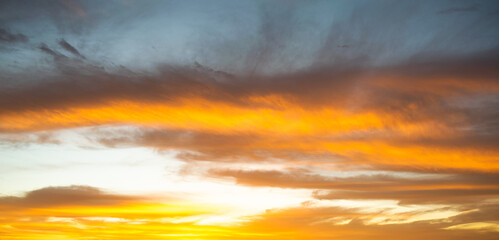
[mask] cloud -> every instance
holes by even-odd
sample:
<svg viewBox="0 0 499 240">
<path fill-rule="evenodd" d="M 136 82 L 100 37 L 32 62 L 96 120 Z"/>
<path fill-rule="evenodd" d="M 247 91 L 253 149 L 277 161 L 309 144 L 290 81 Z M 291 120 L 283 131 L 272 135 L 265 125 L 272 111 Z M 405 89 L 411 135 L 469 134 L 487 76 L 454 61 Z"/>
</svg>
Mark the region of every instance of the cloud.
<svg viewBox="0 0 499 240">
<path fill-rule="evenodd" d="M 348 239 L 422 238 L 433 239 L 468 239 L 477 236 L 479 223 L 498 221 L 490 215 L 498 210 L 485 204 L 498 200 L 498 142 L 499 56 L 495 15 L 478 14 L 478 5 L 449 8 L 445 2 L 421 2 L 353 3 L 295 2 L 277 6 L 272 3 L 214 3 L 198 5 L 171 3 L 166 7 L 157 3 L 56 1 L 48 2 L 2 1 L 0 5 L 1 25 L 7 29 L 22 29 L 25 35 L 0 29 L 0 41 L 9 43 L 34 42 L 38 45 L 21 44 L 22 49 L 3 54 L 2 59 L 23 69 L 18 73 L 7 68 L 0 70 L 0 138 L 4 142 L 62 143 L 51 131 L 84 127 L 93 129 L 83 134 L 90 140 L 107 147 L 139 146 L 172 151 L 190 167 L 204 166 L 208 177 L 233 179 L 237 185 L 315 190 L 315 202 L 396 200 L 401 208 L 423 205 L 443 204 L 442 208 L 398 213 L 387 209 L 377 212 L 337 207 L 314 208 L 309 206 L 269 211 L 261 215 L 249 217 L 233 232 L 224 228 L 214 228 L 218 238 L 245 239 L 255 235 L 259 238 Z M 45 188 L 29 192 L 24 197 L 0 196 L 0 208 L 42 208 L 40 215 L 33 211 L 33 225 L 24 226 L 22 218 L 5 225 L 19 230 L 45 226 L 59 228 L 43 217 L 69 218 L 71 229 L 86 226 L 88 232 L 103 226 L 82 217 L 125 218 L 120 229 L 160 235 L 176 221 L 188 221 L 181 234 L 196 234 L 196 226 L 181 216 L 199 217 L 199 212 L 166 214 L 150 206 L 141 205 L 142 197 L 113 194 L 91 187 L 72 186 Z M 336 177 L 331 169 L 348 173 L 361 170 L 370 173 L 346 177 Z M 115 212 L 123 204 L 138 205 L 132 212 Z M 481 237 L 492 239 L 497 236 L 487 230 Z M 493 11 L 497 4 L 483 2 L 483 6 Z M 174 218 L 167 224 L 161 222 L 164 215 Z M 66 208 L 62 214 L 54 214 L 54 208 Z M 204 238 L 200 235 L 175 235 L 181 237 Z M 258 166 L 258 170 L 243 169 L 246 165 Z M 449 218 L 448 211 L 464 213 Z M 266 169 L 270 165 L 280 165 L 278 170 Z M 126 126 L 128 130 L 115 130 L 116 126 Z M 73 206 L 98 212 L 75 210 Z M 141 217 L 151 229 L 142 226 Z"/>
<path fill-rule="evenodd" d="M 107 193 L 93 187 L 73 185 L 74 186 L 60 187 L 47 187 L 27 192 L 25 196 L 21 197 L 8 196 L 0 197 L 0 207 L 4 208 L 15 207 L 31 207 L 35 208 L 44 207 L 79 206 L 101 206 L 122 204 L 128 202 L 141 200 L 140 198 L 132 196 L 118 195 Z"/>
<path fill-rule="evenodd" d="M 370 175 L 360 175 L 349 177 L 336 177 L 318 174 L 313 171 L 299 170 L 286 171 L 270 170 L 250 170 L 212 169 L 208 174 L 218 177 L 230 177 L 235 179 L 236 183 L 249 186 L 312 189 L 316 189 L 314 196 L 318 199 L 336 200 L 341 199 L 372 200 L 397 200 L 402 204 L 448 204 L 476 202 L 499 198 L 499 187 L 496 183 L 499 176 L 495 174 L 477 173 L 451 174 L 441 174 L 423 175 L 412 177 L 401 177 L 389 174 L 378 174 L 374 172 Z"/>
<path fill-rule="evenodd" d="M 343 70 L 311 69 L 279 76 L 263 77 L 255 77 L 251 80 L 198 66 L 162 66 L 157 74 L 138 74 L 124 70 L 109 72 L 95 66 L 75 62 L 45 45 L 41 45 L 40 49 L 61 62 L 59 75 L 38 83 L 12 88 L 9 83 L 1 90 L 4 94 L 0 101 L 0 111 L 16 110 L 57 109 L 63 107 L 77 107 L 81 104 L 90 105 L 103 105 L 110 101 L 158 102 L 165 103 L 181 98 L 197 98 L 231 104 L 244 107 L 255 107 L 255 103 L 247 100 L 271 96 L 276 96 L 301 107 L 316 109 L 327 107 L 341 109 L 348 112 L 365 112 L 374 111 L 380 114 L 395 114 L 401 118 L 412 119 L 419 118 L 423 120 L 433 117 L 437 114 L 463 118 L 472 117 L 465 111 L 474 110 L 457 106 L 449 106 L 448 100 L 477 96 L 484 94 L 496 94 L 498 86 L 493 77 L 497 72 L 494 67 L 497 62 L 496 54 L 470 58 L 470 61 L 455 61 L 451 63 L 447 60 L 422 64 L 402 65 L 396 68 L 368 70 L 369 78 L 357 69 Z M 279 102 L 267 102 L 268 108 Z M 414 83 L 407 85 L 408 80 Z M 446 118 L 447 122 L 454 118 Z M 334 94 L 329 93 L 334 89 Z"/>
<path fill-rule="evenodd" d="M 478 5 L 470 5 L 472 6 L 464 7 L 458 7 L 450 8 L 438 11 L 437 13 L 440 14 L 448 14 L 462 12 L 473 12 L 479 10 Z"/>
<path fill-rule="evenodd" d="M 218 239 L 218 234 L 225 235 L 233 232 L 225 227 L 200 225 L 196 223 L 219 213 L 220 209 L 208 204 L 195 204 L 185 200 L 180 200 L 171 198 L 135 196 L 108 193 L 97 188 L 86 186 L 68 186 L 66 187 L 48 187 L 28 192 L 23 197 L 7 196 L 0 197 L 1 222 L 0 231 L 3 237 L 13 237 L 21 239 L 32 239 L 40 236 L 57 238 L 62 236 L 70 238 L 91 237 L 114 239 L 133 239 L 144 237 L 151 239 L 165 239 L 165 231 L 176 239 L 179 235 L 192 236 L 193 232 L 204 234 L 214 230 L 213 239 Z M 116 229 L 121 229 L 117 233 Z"/>
<path fill-rule="evenodd" d="M 458 174 L 451 175 L 445 174 L 424 175 L 410 178 L 399 177 L 388 174 L 359 175 L 350 177 L 334 177 L 316 174 L 312 171 L 302 170 L 278 171 L 279 170 L 243 170 L 221 169 L 214 169 L 209 173 L 216 176 L 229 177 L 233 177 L 238 183 L 253 186 L 266 186 L 294 188 L 328 189 L 361 191 L 372 190 L 378 191 L 387 190 L 401 190 L 426 188 L 431 189 L 442 187 L 450 188 L 459 186 L 481 188 L 497 188 L 496 180 L 499 176 L 496 174 L 478 173 Z"/>
<path fill-rule="evenodd" d="M 382 169 L 396 171 L 403 171 L 457 173 L 480 171 L 489 172 L 494 172 L 492 161 L 495 155 L 493 144 L 485 144 L 480 146 L 476 139 L 453 138 L 450 131 L 446 137 L 432 136 L 418 137 L 412 132 L 399 135 L 398 130 L 381 130 L 377 133 L 371 130 L 358 131 L 353 135 L 348 128 L 344 130 L 339 129 L 326 135 L 321 135 L 314 132 L 295 133 L 291 134 L 286 132 L 286 123 L 280 123 L 269 129 L 259 129 L 256 125 L 248 128 L 249 133 L 245 133 L 241 127 L 235 135 L 232 131 L 219 133 L 210 131 L 185 129 L 181 130 L 171 130 L 160 128 L 112 129 L 101 131 L 89 131 L 86 135 L 95 141 L 110 147 L 137 146 L 144 146 L 164 150 L 181 151 L 179 157 L 185 160 L 192 160 L 230 162 L 258 161 L 263 162 L 278 162 L 284 160 L 292 166 L 307 165 L 320 165 L 342 169 Z M 220 120 L 230 122 L 227 117 Z"/>
<path fill-rule="evenodd" d="M 494 203 L 474 204 L 466 206 L 421 208 L 413 206 L 395 210 L 381 204 L 374 209 L 367 210 L 360 207 L 321 206 L 314 202 L 306 202 L 299 206 L 280 209 L 269 209 L 263 213 L 243 218 L 241 222 L 235 225 L 199 224 L 201 220 L 220 213 L 211 208 L 205 209 L 185 202 L 179 203 L 170 200 L 165 204 L 150 203 L 143 205 L 137 204 L 137 199 L 131 199 L 127 196 L 105 193 L 95 188 L 83 186 L 72 186 L 68 187 L 50 187 L 28 192 L 25 197 L 2 197 L 0 201 L 2 210 L 15 208 L 17 212 L 3 211 L 0 221 L 9 227 L 0 226 L 0 230 L 6 236 L 33 238 L 33 230 L 45 236 L 92 237 L 106 237 L 110 239 L 125 239 L 145 236 L 151 239 L 178 238 L 179 235 L 197 237 L 202 236 L 207 239 L 274 239 L 279 238 L 310 239 L 350 239 L 361 240 L 391 238 L 417 239 L 422 236 L 428 239 L 465 239 L 478 236 L 482 239 L 494 239 L 498 234 L 491 230 L 497 220 L 498 205 Z M 481 220 L 489 223 L 489 228 L 477 228 Z M 74 196 L 86 195 L 79 201 L 75 201 Z M 22 206 L 32 208 L 21 212 L 18 208 Z M 163 235 L 166 229 L 169 235 Z"/>
<path fill-rule="evenodd" d="M 495 67 L 499 61 L 497 51 L 489 51 L 466 57 L 452 56 L 435 60 L 435 56 L 430 56 L 395 66 L 370 69 L 353 65 L 348 67 L 329 66 L 325 68 L 310 68 L 285 74 L 272 76 L 254 76 L 250 79 L 240 76 L 210 69 L 197 64 L 184 66 L 167 65 L 159 66 L 156 74 L 136 73 L 122 69 L 112 72 L 89 64 L 83 65 L 66 58 L 67 64 L 61 66 L 57 76 L 51 76 L 50 87 L 67 87 L 71 84 L 78 85 L 78 89 L 68 89 L 68 92 L 84 92 L 100 90 L 92 96 L 76 95 L 83 100 L 88 100 L 92 97 L 102 98 L 105 92 L 111 98 L 119 96 L 138 99 L 161 100 L 160 92 L 173 98 L 179 96 L 194 96 L 233 102 L 248 96 L 279 95 L 292 97 L 296 101 L 309 107 L 329 105 L 344 106 L 354 98 L 359 101 L 356 107 L 374 108 L 391 108 L 400 107 L 394 104 L 417 104 L 415 97 L 422 97 L 422 103 L 436 103 L 449 95 L 465 95 L 498 90 L 497 84 L 494 78 L 498 72 Z M 31 93 L 23 91 L 43 91 L 47 81 L 41 81 L 45 76 L 37 76 L 38 80 L 27 86 L 20 86 L 18 97 Z M 64 56 L 42 43 L 40 50 L 54 57 Z M 151 96 L 147 98 L 139 93 L 146 90 L 151 91 Z M 65 96 L 53 91 L 54 98 Z M 134 92 L 128 92 L 131 86 L 139 89 Z M 193 90 L 191 94 L 187 95 L 186 89 Z M 80 53 L 63 48 L 76 55 Z M 414 83 L 409 85 L 404 84 L 409 81 Z M 329 94 L 332 89 L 335 94 Z"/>
<path fill-rule="evenodd" d="M 36 132 L 38 133 L 28 134 L 4 134 L 0 135 L 0 141 L 4 144 L 11 144 L 11 146 L 25 146 L 31 144 L 61 144 L 62 142 L 55 133 L 51 132 Z"/>
<path fill-rule="evenodd" d="M 368 200 L 386 200 L 388 199 L 399 200 L 401 204 L 447 204 L 469 202 L 474 202 L 497 198 L 499 195 L 499 189 L 495 188 L 490 189 L 443 189 L 419 190 L 382 191 L 378 190 L 372 191 L 332 191 L 328 193 L 318 193 L 315 197 L 319 199 L 345 199 Z"/>
<path fill-rule="evenodd" d="M 20 1 L 14 1 L 8 0 L 1 3 L 2 20 L 7 23 L 27 21 L 35 27 L 37 27 L 46 30 L 47 23 L 57 28 L 60 33 L 70 33 L 81 34 L 86 30 L 90 24 L 86 17 L 84 4 L 78 1 L 68 0 L 41 2 L 35 2 L 22 0 Z"/>
<path fill-rule="evenodd" d="M 277 210 L 271 210 L 250 222 L 244 229 L 250 229 L 286 237 L 293 237 L 297 239 L 354 239 L 358 240 L 379 239 L 419 239 L 423 237 L 426 239 L 463 239 L 467 239 L 475 237 L 482 239 L 493 239 L 497 237 L 497 233 L 492 231 L 482 231 L 470 228 L 464 230 L 457 228 L 448 228 L 454 224 L 462 222 L 462 216 L 467 214 L 462 214 L 446 219 L 438 219 L 407 222 L 402 222 L 406 217 L 410 216 L 414 217 L 422 213 L 415 212 L 395 213 L 391 213 L 382 211 L 378 212 L 367 213 L 354 209 L 330 207 L 300 206 L 300 207 Z M 481 209 L 473 212 L 479 215 L 486 214 L 485 209 Z M 369 223 L 373 219 L 386 219 L 377 224 Z M 402 221 L 398 223 L 389 223 L 392 221 Z M 444 209 L 434 211 L 437 214 Z"/>
<path fill-rule="evenodd" d="M 65 49 L 67 51 L 71 53 L 76 56 L 81 57 L 79 58 L 85 59 L 85 58 L 78 50 L 63 39 L 62 38 L 59 42 L 59 45 Z"/>
<path fill-rule="evenodd" d="M 55 61 L 56 60 L 65 59 L 66 57 L 66 56 L 48 47 L 46 44 L 42 43 L 39 47 L 40 50 L 45 53 L 53 57 Z"/>
<path fill-rule="evenodd" d="M 5 29 L 1 28 L 0 29 L 0 40 L 1 42 L 12 43 L 24 43 L 28 42 L 28 37 L 23 34 L 20 33 L 14 34 Z"/>
</svg>

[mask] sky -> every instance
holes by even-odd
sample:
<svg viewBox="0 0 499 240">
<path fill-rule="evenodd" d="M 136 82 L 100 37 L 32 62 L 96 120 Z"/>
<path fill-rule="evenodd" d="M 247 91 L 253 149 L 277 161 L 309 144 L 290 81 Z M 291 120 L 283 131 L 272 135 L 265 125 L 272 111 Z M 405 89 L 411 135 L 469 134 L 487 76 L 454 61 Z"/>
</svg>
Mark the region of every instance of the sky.
<svg viewBox="0 0 499 240">
<path fill-rule="evenodd" d="M 426 239 L 430 240 L 499 239 L 499 5 L 498 1 L 387 1 L 228 1 L 134 1 L 130 0 L 88 1 L 59 0 L 50 1 L 0 0 L 0 239 L 167 239 L 190 240 L 233 239 L 237 240 L 272 239 L 320 240 Z"/>
</svg>

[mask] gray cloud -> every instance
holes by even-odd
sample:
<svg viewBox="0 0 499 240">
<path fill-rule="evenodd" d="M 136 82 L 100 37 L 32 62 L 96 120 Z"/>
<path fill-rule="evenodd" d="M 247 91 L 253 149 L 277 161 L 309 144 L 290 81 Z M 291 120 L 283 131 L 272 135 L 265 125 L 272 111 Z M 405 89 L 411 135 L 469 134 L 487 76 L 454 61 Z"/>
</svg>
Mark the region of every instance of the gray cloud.
<svg viewBox="0 0 499 240">
<path fill-rule="evenodd" d="M 76 56 L 81 57 L 79 58 L 85 59 L 85 57 L 74 47 L 65 40 L 63 39 L 62 39 L 59 41 L 59 45 L 65 49 L 67 51 L 71 53 Z"/>
<path fill-rule="evenodd" d="M 472 12 L 477 11 L 479 10 L 478 5 L 470 5 L 472 6 L 464 7 L 455 7 L 442 10 L 441 10 L 436 13 L 441 14 L 448 14 L 460 12 Z"/>
<path fill-rule="evenodd" d="M 20 33 L 14 34 L 5 29 L 0 28 L 0 40 L 1 42 L 12 43 L 24 43 L 28 42 L 29 38 L 25 35 Z"/>
<path fill-rule="evenodd" d="M 66 59 L 67 57 L 64 55 L 48 47 L 46 44 L 42 43 L 39 47 L 40 50 L 45 53 L 51 56 L 56 60 Z"/>
</svg>

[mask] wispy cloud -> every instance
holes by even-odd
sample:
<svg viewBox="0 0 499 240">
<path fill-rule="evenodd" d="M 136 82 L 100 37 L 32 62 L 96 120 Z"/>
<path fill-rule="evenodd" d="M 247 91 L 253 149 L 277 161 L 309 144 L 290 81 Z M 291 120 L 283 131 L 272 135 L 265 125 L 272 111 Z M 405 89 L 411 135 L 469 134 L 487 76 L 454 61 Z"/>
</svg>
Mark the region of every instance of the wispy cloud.
<svg viewBox="0 0 499 240">
<path fill-rule="evenodd" d="M 23 43 L 28 42 L 28 37 L 23 34 L 20 33 L 14 34 L 2 28 L 1 30 L 0 28 L 0 41 L 8 43 Z"/>
<path fill-rule="evenodd" d="M 62 47 L 67 51 L 73 54 L 74 55 L 84 59 L 86 58 L 74 47 L 63 39 L 62 38 L 59 42 L 59 45 Z"/>
<path fill-rule="evenodd" d="M 470 5 L 472 6 L 464 7 L 458 7 L 450 8 L 438 11 L 437 13 L 440 14 L 448 14 L 462 12 L 471 12 L 479 10 L 478 5 Z"/>
</svg>

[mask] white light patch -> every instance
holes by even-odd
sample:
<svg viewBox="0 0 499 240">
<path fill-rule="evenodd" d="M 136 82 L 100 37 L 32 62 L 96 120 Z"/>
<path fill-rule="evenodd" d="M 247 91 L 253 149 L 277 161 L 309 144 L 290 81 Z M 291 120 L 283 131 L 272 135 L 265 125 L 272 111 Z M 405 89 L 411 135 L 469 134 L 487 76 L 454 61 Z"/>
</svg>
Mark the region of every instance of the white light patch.
<svg viewBox="0 0 499 240">
<path fill-rule="evenodd" d="M 182 163 L 174 159 L 172 155 L 158 154 L 154 150 L 145 148 L 128 148 L 86 149 L 72 146 L 60 145 L 47 145 L 34 144 L 19 148 L 0 148 L 0 181 L 1 193 L 7 195 L 16 195 L 23 192 L 50 186 L 85 185 L 129 193 L 136 193 L 158 191 L 167 189 L 172 183 L 166 180 L 164 176 L 177 171 Z"/>
<path fill-rule="evenodd" d="M 138 147 L 122 148 L 106 148 L 96 145 L 92 146 L 89 142 L 81 141 L 81 135 L 66 130 L 58 133 L 57 139 L 64 139 L 65 144 L 49 144 L 33 143 L 14 148 L 8 143 L 6 148 L 0 148 L 0 194 L 5 195 L 21 195 L 26 192 L 50 186 L 82 185 L 95 187 L 118 194 L 131 194 L 160 199 L 164 197 L 169 198 L 179 198 L 198 203 L 223 206 L 224 211 L 213 215 L 201 216 L 196 223 L 201 225 L 224 224 L 233 224 L 243 221 L 241 217 L 260 214 L 268 209 L 298 206 L 303 202 L 311 200 L 311 190 L 304 190 L 241 186 L 234 183 L 203 176 L 204 171 L 198 172 L 194 171 L 187 174 L 182 171 L 187 163 L 175 159 L 176 152 L 172 151 L 165 153 L 149 148 Z"/>
</svg>

